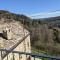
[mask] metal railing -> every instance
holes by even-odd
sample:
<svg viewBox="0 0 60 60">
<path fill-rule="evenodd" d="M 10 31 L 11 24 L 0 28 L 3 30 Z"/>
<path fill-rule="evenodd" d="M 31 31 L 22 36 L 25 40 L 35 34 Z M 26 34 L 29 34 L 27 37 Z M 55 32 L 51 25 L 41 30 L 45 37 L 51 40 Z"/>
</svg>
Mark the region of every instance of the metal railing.
<svg viewBox="0 0 60 60">
<path fill-rule="evenodd" d="M 24 60 L 25 59 L 25 60 L 60 60 L 60 56 L 58 57 L 58 56 L 51 56 L 51 55 L 46 55 L 46 54 L 33 54 L 34 53 L 20 52 L 20 51 L 13 51 L 11 52 L 11 50 L 6 50 L 6 49 L 0 49 L 0 60 L 10 60 L 11 59 L 11 60 Z M 3 58 L 4 53 L 3 52 L 7 53 L 10 52 L 11 55 L 8 54 L 7 56 Z M 25 57 L 25 58 L 24 57 Z M 24 58 L 24 59 L 23 59 Z"/>
<path fill-rule="evenodd" d="M 3 58 L 5 57 L 12 51 L 22 42 L 30 35 L 30 33 L 25 36 L 20 40 L 11 48 L 10 48 L 9 52 L 4 50 L 7 50 L 5 49 L 0 49 L 1 52 L 1 50 L 8 53 L 4 53 Z"/>
</svg>

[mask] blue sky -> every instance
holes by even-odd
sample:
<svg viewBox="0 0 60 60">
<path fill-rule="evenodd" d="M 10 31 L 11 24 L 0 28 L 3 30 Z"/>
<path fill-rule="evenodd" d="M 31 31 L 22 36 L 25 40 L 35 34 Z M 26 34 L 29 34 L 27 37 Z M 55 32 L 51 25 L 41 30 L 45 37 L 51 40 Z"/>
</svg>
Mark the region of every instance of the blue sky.
<svg viewBox="0 0 60 60">
<path fill-rule="evenodd" d="M 0 0 L 0 10 L 7 10 L 12 12 L 21 14 L 32 15 L 42 13 L 49 12 L 57 10 L 60 10 L 60 0 Z"/>
</svg>

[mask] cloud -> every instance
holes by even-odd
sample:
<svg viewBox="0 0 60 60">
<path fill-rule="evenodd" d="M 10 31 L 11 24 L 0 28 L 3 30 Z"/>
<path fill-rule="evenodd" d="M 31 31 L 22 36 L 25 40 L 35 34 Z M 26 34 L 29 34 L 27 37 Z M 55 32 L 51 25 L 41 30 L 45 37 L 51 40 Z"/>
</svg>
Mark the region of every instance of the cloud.
<svg viewBox="0 0 60 60">
<path fill-rule="evenodd" d="M 60 11 L 56 11 L 54 12 L 50 12 L 44 13 L 46 12 L 42 13 L 38 13 L 30 15 L 31 18 L 46 18 L 51 17 L 60 16 Z"/>
</svg>

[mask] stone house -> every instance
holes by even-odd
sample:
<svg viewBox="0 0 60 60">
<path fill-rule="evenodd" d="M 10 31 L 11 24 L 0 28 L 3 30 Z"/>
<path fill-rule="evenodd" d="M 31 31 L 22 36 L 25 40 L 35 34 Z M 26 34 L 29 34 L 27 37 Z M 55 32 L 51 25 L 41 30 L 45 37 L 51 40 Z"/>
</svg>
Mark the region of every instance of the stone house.
<svg viewBox="0 0 60 60">
<path fill-rule="evenodd" d="M 15 21 L 9 23 L 5 22 L 5 23 L 0 21 L 0 23 L 3 23 L 1 24 L 0 25 L 0 49 L 5 49 L 9 50 L 14 51 L 26 52 L 31 53 L 31 48 L 30 39 L 30 35 L 29 31 L 27 31 L 24 27 L 23 29 L 23 25 L 19 22 Z M 13 60 L 13 57 L 11 52 L 9 53 L 3 52 L 3 60 L 7 60 L 7 54 L 8 56 L 8 60 Z M 20 55 L 20 60 L 26 60 L 30 57 L 28 55 L 27 57 L 24 55 Z M 16 54 L 14 55 L 15 59 L 14 57 L 15 60 L 19 60 L 19 58 L 18 54 Z M 0 55 L 0 60 L 2 60 L 1 57 Z"/>
</svg>

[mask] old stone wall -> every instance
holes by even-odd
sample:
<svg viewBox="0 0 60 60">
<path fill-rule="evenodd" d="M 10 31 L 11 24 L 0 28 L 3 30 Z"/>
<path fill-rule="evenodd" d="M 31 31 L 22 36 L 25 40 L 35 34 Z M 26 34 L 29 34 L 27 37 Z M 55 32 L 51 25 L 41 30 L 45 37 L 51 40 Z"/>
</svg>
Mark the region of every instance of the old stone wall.
<svg viewBox="0 0 60 60">
<path fill-rule="evenodd" d="M 14 51 L 26 52 L 30 53 L 31 51 L 31 47 L 30 40 L 30 36 L 28 36 L 28 37 L 15 48 Z M 7 60 L 7 56 L 8 56 L 8 60 L 13 60 L 13 53 L 9 53 L 3 60 Z M 20 60 L 27 60 L 28 57 L 30 57 L 22 54 L 20 56 Z M 19 60 L 19 54 L 15 53 L 14 54 L 14 58 L 15 60 Z"/>
</svg>

